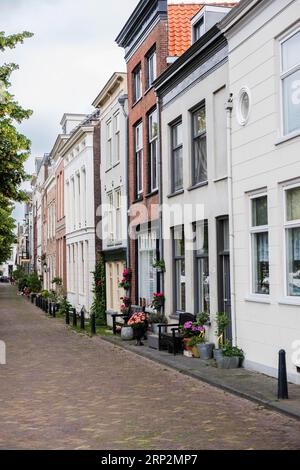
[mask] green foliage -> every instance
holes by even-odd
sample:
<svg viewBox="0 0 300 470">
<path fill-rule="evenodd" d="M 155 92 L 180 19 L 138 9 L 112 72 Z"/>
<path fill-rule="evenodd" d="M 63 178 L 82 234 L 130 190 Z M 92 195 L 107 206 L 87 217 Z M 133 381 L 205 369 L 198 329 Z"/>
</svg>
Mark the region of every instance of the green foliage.
<svg viewBox="0 0 300 470">
<path fill-rule="evenodd" d="M 8 64 L 0 64 L 0 263 L 4 262 L 10 257 L 11 251 L 11 247 L 15 241 L 14 228 L 15 230 L 14 220 L 12 216 L 13 207 L 10 201 L 25 201 L 28 195 L 20 187 L 22 183 L 28 179 L 24 167 L 24 163 L 27 159 L 30 153 L 30 142 L 25 136 L 18 132 L 15 126 L 31 116 L 32 111 L 24 109 L 15 100 L 13 95 L 8 91 L 11 85 L 10 80 L 12 72 L 18 69 L 17 65 L 12 63 Z M 19 43 L 23 43 L 24 39 L 33 36 L 28 32 L 7 36 L 0 30 L 0 52 L 4 52 L 7 48 L 12 49 Z"/>
<path fill-rule="evenodd" d="M 72 307 L 72 306 L 68 301 L 66 295 L 65 297 L 58 299 L 59 307 L 58 315 L 60 316 L 64 316 L 66 312 L 66 309 L 69 308 L 69 311 Z"/>
<path fill-rule="evenodd" d="M 0 264 L 6 262 L 10 258 L 11 254 L 12 246 L 14 243 L 16 238 L 14 232 L 15 227 L 15 223 L 12 215 L 13 207 L 6 198 L 1 195 L 1 183 L 0 185 Z M 0 158 L 0 169 L 1 167 L 1 156 Z M 1 146 L 1 140 L 0 142 L 0 148 Z"/>
<path fill-rule="evenodd" d="M 99 254 L 99 261 L 97 262 L 96 269 L 94 273 L 94 289 L 93 291 L 94 295 L 94 299 L 91 311 L 95 314 L 96 320 L 96 326 L 105 326 L 107 322 L 106 319 L 106 286 L 105 263 L 104 258 L 102 254 Z"/>
<path fill-rule="evenodd" d="M 38 293 L 40 292 L 42 287 L 42 283 L 37 273 L 35 272 L 28 276 L 28 287 L 31 293 Z"/>
<path fill-rule="evenodd" d="M 188 346 L 193 348 L 199 344 L 204 344 L 205 342 L 205 335 L 198 335 L 200 336 L 196 336 L 192 337 L 188 343 Z"/>
<path fill-rule="evenodd" d="M 14 272 L 13 273 L 13 278 L 17 281 L 22 278 L 26 276 L 26 274 L 24 268 L 22 266 L 18 266 Z"/>
<path fill-rule="evenodd" d="M 226 330 L 229 325 L 229 319 L 227 313 L 223 312 L 219 312 L 218 314 L 217 312 L 217 328 L 216 335 L 218 336 L 218 340 L 219 346 L 222 349 L 224 347 L 225 335 Z"/>
<path fill-rule="evenodd" d="M 28 284 L 29 280 L 28 281 L 28 276 L 24 276 L 20 278 L 19 278 L 17 283 L 19 291 L 22 292 L 27 286 L 28 288 Z"/>
<path fill-rule="evenodd" d="M 50 294 L 48 290 L 43 290 L 41 293 L 41 297 L 47 299 L 49 298 Z"/>
<path fill-rule="evenodd" d="M 198 315 L 197 321 L 201 326 L 205 326 L 209 321 L 210 319 L 210 315 L 207 313 L 203 312 Z"/>
<path fill-rule="evenodd" d="M 228 341 L 225 344 L 225 346 L 222 351 L 224 357 L 238 357 L 242 359 L 244 359 L 245 356 L 243 350 L 237 347 L 232 347 Z"/>
<path fill-rule="evenodd" d="M 52 284 L 55 284 L 57 286 L 62 286 L 62 279 L 58 277 L 56 277 L 52 280 Z"/>
</svg>

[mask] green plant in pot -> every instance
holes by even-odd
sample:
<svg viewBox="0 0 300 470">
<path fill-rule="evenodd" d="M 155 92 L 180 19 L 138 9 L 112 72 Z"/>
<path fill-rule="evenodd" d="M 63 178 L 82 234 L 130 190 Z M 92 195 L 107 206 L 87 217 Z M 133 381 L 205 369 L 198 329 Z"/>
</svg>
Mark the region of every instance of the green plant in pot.
<svg viewBox="0 0 300 470">
<path fill-rule="evenodd" d="M 161 324 L 167 324 L 167 318 L 161 313 L 151 313 L 149 317 L 149 321 L 152 326 L 152 330 L 155 335 L 159 335 L 159 330 L 158 325 Z M 163 330 L 164 329 L 160 330 L 163 331 Z"/>
<path fill-rule="evenodd" d="M 229 320 L 228 316 L 226 312 L 220 312 L 216 314 L 218 315 L 216 320 L 217 324 L 217 328 L 216 333 L 218 340 L 218 349 L 214 349 L 214 357 L 217 361 L 217 358 L 222 356 L 223 354 L 223 350 L 225 346 L 225 333 L 227 328 L 229 324 Z"/>
<path fill-rule="evenodd" d="M 236 346 L 231 346 L 229 341 L 226 341 L 225 344 L 224 348 L 222 350 L 222 356 L 218 357 L 216 360 L 218 368 L 223 369 L 234 369 L 239 368 L 243 361 L 245 356 L 243 350 L 239 348 Z"/>
<path fill-rule="evenodd" d="M 166 271 L 165 262 L 164 260 L 155 260 L 153 264 L 153 268 L 154 268 L 159 272 L 165 273 L 164 272 Z"/>
</svg>

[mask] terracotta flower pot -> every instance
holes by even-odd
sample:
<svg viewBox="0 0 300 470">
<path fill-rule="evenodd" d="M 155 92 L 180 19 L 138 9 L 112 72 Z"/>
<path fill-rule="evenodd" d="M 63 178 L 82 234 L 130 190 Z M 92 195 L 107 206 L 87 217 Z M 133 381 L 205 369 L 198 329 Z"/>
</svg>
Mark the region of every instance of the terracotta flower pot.
<svg viewBox="0 0 300 470">
<path fill-rule="evenodd" d="M 192 353 L 193 348 L 189 346 L 190 338 L 184 338 L 183 340 L 184 344 L 184 349 L 187 351 L 191 351 Z"/>
</svg>

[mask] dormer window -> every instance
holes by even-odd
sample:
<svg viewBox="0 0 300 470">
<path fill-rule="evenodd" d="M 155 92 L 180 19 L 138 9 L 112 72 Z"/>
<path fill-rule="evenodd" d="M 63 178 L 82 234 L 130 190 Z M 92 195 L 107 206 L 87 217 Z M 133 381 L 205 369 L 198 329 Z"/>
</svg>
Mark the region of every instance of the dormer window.
<svg viewBox="0 0 300 470">
<path fill-rule="evenodd" d="M 201 36 L 203 36 L 205 32 L 204 16 L 202 16 L 198 22 L 193 26 L 193 42 L 195 42 L 199 40 Z"/>
</svg>

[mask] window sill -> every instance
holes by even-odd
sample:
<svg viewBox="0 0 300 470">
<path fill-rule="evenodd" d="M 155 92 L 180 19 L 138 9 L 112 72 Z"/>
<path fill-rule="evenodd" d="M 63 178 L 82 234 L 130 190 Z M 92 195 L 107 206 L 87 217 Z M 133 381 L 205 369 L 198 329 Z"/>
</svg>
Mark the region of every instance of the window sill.
<svg viewBox="0 0 300 470">
<path fill-rule="evenodd" d="M 225 177 L 218 178 L 213 180 L 214 183 L 216 183 L 228 180 L 228 176 L 223 176 Z"/>
<path fill-rule="evenodd" d="M 206 181 L 204 182 L 198 183 L 189 187 L 188 190 L 189 192 L 194 190 L 197 189 L 208 186 L 208 181 Z"/>
<path fill-rule="evenodd" d="M 143 201 L 143 195 L 141 195 L 137 197 L 133 202 L 133 204 L 139 203 L 139 202 Z"/>
<path fill-rule="evenodd" d="M 247 302 L 258 303 L 267 304 L 271 304 L 271 301 L 269 296 L 267 296 L 261 295 L 263 296 L 257 295 L 251 295 L 253 296 L 249 296 L 245 297 L 245 301 Z"/>
<path fill-rule="evenodd" d="M 184 194 L 185 190 L 184 192 L 184 189 L 182 189 L 168 195 L 167 197 L 168 199 Z"/>
<path fill-rule="evenodd" d="M 144 94 L 145 97 L 154 87 L 152 83 L 145 91 Z"/>
<path fill-rule="evenodd" d="M 142 101 L 143 97 L 142 95 L 139 99 L 132 104 L 132 109 L 140 102 Z"/>
<path fill-rule="evenodd" d="M 287 297 L 280 299 L 278 303 L 280 304 L 278 305 L 288 305 L 295 306 L 299 307 L 300 305 L 300 298 L 294 298 Z"/>
<path fill-rule="evenodd" d="M 158 194 L 159 190 L 158 192 L 158 189 L 155 190 L 145 195 L 147 196 L 144 197 L 149 198 Z"/>
<path fill-rule="evenodd" d="M 290 141 L 298 137 L 300 137 L 300 130 L 298 131 L 297 131 L 288 135 L 278 138 L 276 142 L 275 141 L 275 146 L 278 146 L 282 144 Z"/>
</svg>

